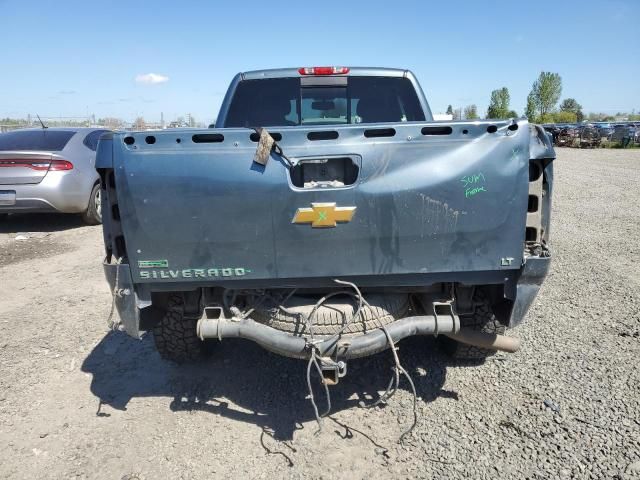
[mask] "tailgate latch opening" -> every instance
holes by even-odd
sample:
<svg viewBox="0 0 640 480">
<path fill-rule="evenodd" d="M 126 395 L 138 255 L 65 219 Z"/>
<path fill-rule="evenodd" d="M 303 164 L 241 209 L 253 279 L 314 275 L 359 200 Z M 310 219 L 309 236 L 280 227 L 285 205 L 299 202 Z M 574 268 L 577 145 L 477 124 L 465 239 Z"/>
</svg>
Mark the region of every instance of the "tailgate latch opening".
<svg viewBox="0 0 640 480">
<path fill-rule="evenodd" d="M 360 170 L 358 165 L 354 159 L 350 157 L 328 157 L 324 158 L 310 158 L 298 160 L 290 170 L 291 182 L 295 187 L 304 189 L 327 188 L 337 188 L 346 187 L 352 185 L 356 182 Z"/>
</svg>

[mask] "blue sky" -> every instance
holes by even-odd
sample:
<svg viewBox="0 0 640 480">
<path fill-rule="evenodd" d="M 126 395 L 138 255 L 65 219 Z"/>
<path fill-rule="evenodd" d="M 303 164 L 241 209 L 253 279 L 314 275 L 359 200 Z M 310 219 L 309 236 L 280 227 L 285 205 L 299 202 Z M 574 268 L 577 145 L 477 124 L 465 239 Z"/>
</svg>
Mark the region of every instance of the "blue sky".
<svg viewBox="0 0 640 480">
<path fill-rule="evenodd" d="M 640 1 L 537 1 L 533 2 L 477 1 L 334 1 L 250 2 L 133 1 L 121 2 L 0 0 L 0 116 L 22 117 L 32 112 L 46 117 L 87 115 L 120 117 L 130 121 L 138 115 L 155 122 L 163 111 L 167 121 L 190 112 L 198 121 L 213 121 L 229 81 L 237 71 L 288 66 L 336 65 L 401 67 L 413 70 L 423 86 L 434 112 L 443 112 L 449 103 L 455 107 L 475 103 L 484 115 L 491 90 L 504 86 L 510 89 L 512 107 L 521 115 L 530 86 L 542 70 L 560 73 L 563 81 L 563 97 L 575 97 L 586 111 L 608 112 L 640 110 L 640 25 Z M 153 73 L 158 77 L 141 77 Z"/>
</svg>

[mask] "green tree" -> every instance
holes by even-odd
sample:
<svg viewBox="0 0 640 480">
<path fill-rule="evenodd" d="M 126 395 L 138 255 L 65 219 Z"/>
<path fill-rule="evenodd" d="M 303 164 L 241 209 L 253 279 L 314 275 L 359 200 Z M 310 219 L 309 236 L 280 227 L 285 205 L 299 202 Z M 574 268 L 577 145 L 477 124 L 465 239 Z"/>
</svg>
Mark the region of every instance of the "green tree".
<svg viewBox="0 0 640 480">
<path fill-rule="evenodd" d="M 561 103 L 559 108 L 561 111 L 576 112 L 582 108 L 581 106 L 575 99 L 571 98 L 566 98 Z"/>
<path fill-rule="evenodd" d="M 517 113 L 515 110 L 510 110 L 507 117 L 510 118 L 518 118 L 518 114 Z"/>
<path fill-rule="evenodd" d="M 492 90 L 490 102 L 487 112 L 487 118 L 500 119 L 508 118 L 509 112 L 510 95 L 507 88 L 504 87 L 493 91 Z"/>
<path fill-rule="evenodd" d="M 539 112 L 541 117 L 543 117 L 553 111 L 560 98 L 562 91 L 562 82 L 559 74 L 550 72 L 542 72 L 538 78 L 534 83 L 532 87 L 532 91 L 537 111 Z"/>
<path fill-rule="evenodd" d="M 603 121 L 608 122 L 613 121 L 616 119 L 612 116 L 604 113 L 600 113 L 590 112 L 587 116 L 588 121 L 592 122 L 597 121 Z"/>
<path fill-rule="evenodd" d="M 543 115 L 538 115 L 536 123 L 544 124 L 549 123 L 555 123 L 555 116 L 554 112 L 550 112 L 552 113 L 546 113 Z"/>
<path fill-rule="evenodd" d="M 550 115 L 554 123 L 574 123 L 579 120 L 577 120 L 577 114 L 572 111 L 561 110 Z"/>
<path fill-rule="evenodd" d="M 534 94 L 532 91 L 527 98 L 527 102 L 525 111 L 525 115 L 530 122 L 534 123 L 537 119 L 536 114 L 536 104 Z"/>
<path fill-rule="evenodd" d="M 464 110 L 464 118 L 470 120 L 478 119 L 477 108 L 475 104 L 471 104 L 473 105 L 468 105 Z"/>
<path fill-rule="evenodd" d="M 560 111 L 565 112 L 570 112 L 576 115 L 576 121 L 580 122 L 584 119 L 584 115 L 582 111 L 582 107 L 575 99 L 571 98 L 567 98 L 563 100 L 560 106 Z"/>
<path fill-rule="evenodd" d="M 446 112 L 446 114 L 451 115 L 455 114 L 454 113 L 453 110 L 452 105 L 448 105 Z"/>
</svg>

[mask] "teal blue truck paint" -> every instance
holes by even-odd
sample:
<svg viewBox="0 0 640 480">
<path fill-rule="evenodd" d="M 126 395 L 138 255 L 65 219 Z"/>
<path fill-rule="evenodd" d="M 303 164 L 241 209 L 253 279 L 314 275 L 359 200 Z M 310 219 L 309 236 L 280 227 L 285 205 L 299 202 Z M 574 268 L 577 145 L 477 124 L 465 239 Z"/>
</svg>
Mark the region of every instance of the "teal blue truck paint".
<svg viewBox="0 0 640 480">
<path fill-rule="evenodd" d="M 415 77 L 407 70 L 352 68 L 344 75 L 304 76 L 294 68 L 241 73 L 234 78 L 225 97 L 214 129 L 171 129 L 149 132 L 120 132 L 104 136 L 100 142 L 96 164 L 102 180 L 104 236 L 106 252 L 105 272 L 114 289 L 118 264 L 124 265 L 135 300 L 118 309 L 128 332 L 136 336 L 143 327 L 145 309 L 152 308 L 155 296 L 168 292 L 255 291 L 297 288 L 319 293 L 335 288 L 335 278 L 352 282 L 364 290 L 420 291 L 439 285 L 462 289 L 481 286 L 491 292 L 494 308 L 503 323 L 512 326 L 521 322 L 548 270 L 550 260 L 549 235 L 554 151 L 545 130 L 522 119 L 434 122 L 426 99 Z M 265 127 L 278 144 L 265 167 L 253 161 L 258 143 L 255 128 Z M 286 88 L 295 88 L 296 95 L 285 96 Z M 252 95 L 264 87 L 265 95 Z"/>
</svg>

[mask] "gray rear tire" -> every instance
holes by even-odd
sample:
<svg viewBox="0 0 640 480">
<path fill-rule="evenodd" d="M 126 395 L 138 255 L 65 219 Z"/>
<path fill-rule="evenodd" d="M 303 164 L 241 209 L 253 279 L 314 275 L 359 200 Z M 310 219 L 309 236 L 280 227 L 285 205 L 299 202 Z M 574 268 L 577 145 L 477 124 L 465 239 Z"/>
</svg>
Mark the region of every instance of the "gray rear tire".
<svg viewBox="0 0 640 480">
<path fill-rule="evenodd" d="M 89 201 L 87 210 L 82 214 L 83 221 L 89 225 L 96 225 L 102 223 L 102 216 L 101 212 L 102 206 L 102 201 L 101 188 L 100 184 L 97 184 L 93 187 Z"/>
</svg>

